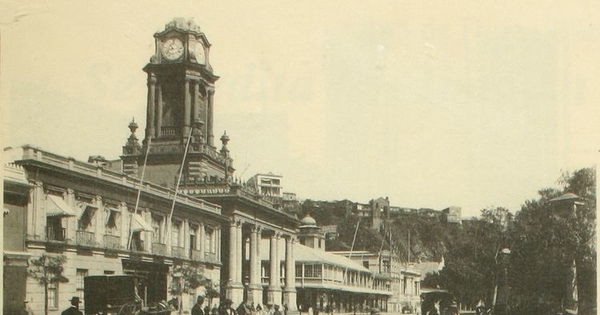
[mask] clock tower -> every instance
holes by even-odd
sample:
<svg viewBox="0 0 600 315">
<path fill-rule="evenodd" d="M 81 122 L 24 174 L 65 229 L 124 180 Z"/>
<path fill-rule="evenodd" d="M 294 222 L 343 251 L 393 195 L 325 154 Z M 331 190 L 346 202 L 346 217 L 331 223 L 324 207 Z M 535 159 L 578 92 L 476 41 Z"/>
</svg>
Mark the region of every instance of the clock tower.
<svg viewBox="0 0 600 315">
<path fill-rule="evenodd" d="M 233 171 L 232 163 L 226 147 L 228 137 L 224 134 L 223 148 L 218 152 L 214 142 L 213 124 L 215 83 L 219 77 L 214 74 L 209 60 L 210 43 L 195 21 L 176 18 L 165 25 L 165 29 L 154 34 L 155 42 L 155 51 L 147 65 L 143 69 L 147 74 L 147 106 L 145 136 L 142 147 L 136 150 L 123 146 L 123 171 L 134 175 L 146 160 L 146 172 L 144 180 L 160 184 L 171 188 L 175 186 L 187 144 L 190 139 L 182 176 L 185 181 L 199 181 L 221 179 L 229 179 Z"/>
</svg>

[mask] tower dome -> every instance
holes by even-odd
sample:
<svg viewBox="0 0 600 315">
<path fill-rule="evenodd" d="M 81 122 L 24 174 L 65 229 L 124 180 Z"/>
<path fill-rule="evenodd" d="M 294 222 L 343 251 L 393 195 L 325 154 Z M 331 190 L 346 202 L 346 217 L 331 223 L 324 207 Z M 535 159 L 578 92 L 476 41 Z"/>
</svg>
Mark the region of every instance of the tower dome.
<svg viewBox="0 0 600 315">
<path fill-rule="evenodd" d="M 300 228 L 309 227 L 317 227 L 317 223 L 315 219 L 310 216 L 310 214 L 308 214 L 299 222 L 301 223 Z"/>
</svg>

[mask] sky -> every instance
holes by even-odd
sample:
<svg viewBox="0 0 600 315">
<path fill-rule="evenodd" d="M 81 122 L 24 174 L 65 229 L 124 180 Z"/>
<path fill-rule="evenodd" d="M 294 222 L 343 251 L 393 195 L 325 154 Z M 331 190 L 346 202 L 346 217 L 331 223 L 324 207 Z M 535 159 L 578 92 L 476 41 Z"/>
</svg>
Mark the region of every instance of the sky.
<svg viewBox="0 0 600 315">
<path fill-rule="evenodd" d="M 387 196 L 393 206 L 441 209 L 451 206 L 462 206 L 463 218 L 478 215 L 483 208 L 501 206 L 516 211 L 541 188 L 554 187 L 562 172 L 596 165 L 599 147 L 600 61 L 599 3 L 594 1 L 505 1 L 501 2 L 443 1 L 265 1 L 113 1 L 91 2 L 65 1 L 0 1 L 0 111 L 3 147 L 30 144 L 58 154 L 86 161 L 91 154 L 117 159 L 129 134 L 127 126 L 133 117 L 140 124 L 139 139 L 145 127 L 146 77 L 142 70 L 154 52 L 154 34 L 175 17 L 193 18 L 211 42 L 210 62 L 220 79 L 216 82 L 214 131 L 217 138 L 226 130 L 237 176 L 245 180 L 257 173 L 282 174 L 284 190 L 296 193 L 300 199 L 366 201 Z"/>
</svg>

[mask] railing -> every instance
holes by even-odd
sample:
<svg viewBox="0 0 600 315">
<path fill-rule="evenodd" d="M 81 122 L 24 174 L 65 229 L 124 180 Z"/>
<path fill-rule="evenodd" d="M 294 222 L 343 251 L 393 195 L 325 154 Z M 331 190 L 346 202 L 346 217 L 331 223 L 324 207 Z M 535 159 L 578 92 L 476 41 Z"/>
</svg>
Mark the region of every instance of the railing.
<svg viewBox="0 0 600 315">
<path fill-rule="evenodd" d="M 193 249 L 191 249 L 191 259 L 195 261 L 200 261 L 204 259 L 204 256 L 202 255 L 202 251 L 197 250 Z"/>
<path fill-rule="evenodd" d="M 63 242 L 66 241 L 66 229 L 64 228 L 59 228 L 47 227 L 47 240 L 50 241 L 59 241 Z"/>
<path fill-rule="evenodd" d="M 178 258 L 187 258 L 187 256 L 185 253 L 185 249 L 182 247 L 173 246 L 172 249 L 172 256 Z"/>
<path fill-rule="evenodd" d="M 111 249 L 116 250 L 121 248 L 120 241 L 120 236 L 114 235 L 105 234 L 104 237 L 104 247 L 108 249 Z"/>
<path fill-rule="evenodd" d="M 95 244 L 94 233 L 85 231 L 78 230 L 80 231 L 76 231 L 76 243 L 80 245 L 94 246 Z"/>
<path fill-rule="evenodd" d="M 96 165 L 74 160 L 76 159 L 64 157 L 54 154 L 29 146 L 23 146 L 23 159 L 40 161 L 48 164 L 105 180 L 105 181 L 128 187 L 138 189 L 140 185 L 139 179 L 127 175 L 122 173 L 106 169 Z M 177 203 L 200 208 L 214 213 L 221 213 L 221 207 L 217 205 L 209 203 L 200 199 L 188 196 L 177 196 Z M 152 183 L 144 182 L 141 190 L 149 194 L 172 200 L 174 196 L 174 191 Z"/>
<path fill-rule="evenodd" d="M 168 126 L 165 126 L 161 127 L 161 136 L 175 136 L 179 135 L 179 128 L 175 127 Z"/>
<path fill-rule="evenodd" d="M 158 243 L 152 243 L 152 253 L 157 255 L 161 255 L 163 256 L 167 255 L 167 248 L 166 244 Z"/>
</svg>

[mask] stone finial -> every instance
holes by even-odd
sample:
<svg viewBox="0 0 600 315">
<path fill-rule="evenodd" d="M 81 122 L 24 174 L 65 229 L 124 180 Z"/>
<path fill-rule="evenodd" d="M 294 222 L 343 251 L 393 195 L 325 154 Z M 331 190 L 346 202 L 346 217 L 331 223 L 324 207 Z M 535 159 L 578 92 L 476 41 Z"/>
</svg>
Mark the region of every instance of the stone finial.
<svg viewBox="0 0 600 315">
<path fill-rule="evenodd" d="M 220 140 L 222 141 L 223 146 L 226 146 L 228 143 L 230 139 L 228 135 L 227 136 L 226 131 L 223 132 L 225 133 L 221 136 Z"/>
<path fill-rule="evenodd" d="M 138 127 L 137 123 L 135 121 L 134 117 L 132 117 L 132 120 L 128 127 L 129 127 L 131 133 L 134 134 L 136 131 Z"/>
<path fill-rule="evenodd" d="M 227 147 L 227 145 L 230 139 L 228 135 L 226 134 L 226 130 L 223 135 L 222 135 L 220 139 L 222 143 L 222 147 L 220 151 L 223 156 L 227 157 L 229 153 L 229 151 Z"/>
</svg>

